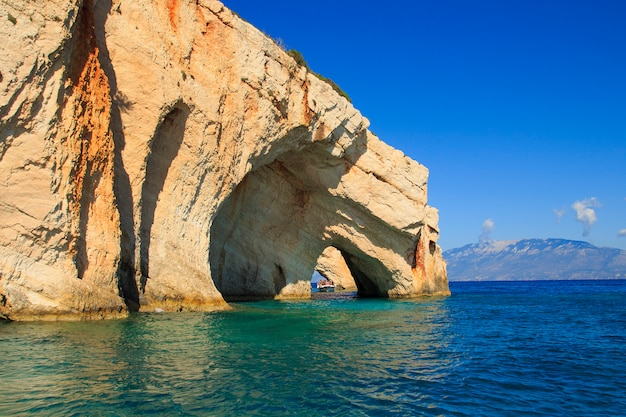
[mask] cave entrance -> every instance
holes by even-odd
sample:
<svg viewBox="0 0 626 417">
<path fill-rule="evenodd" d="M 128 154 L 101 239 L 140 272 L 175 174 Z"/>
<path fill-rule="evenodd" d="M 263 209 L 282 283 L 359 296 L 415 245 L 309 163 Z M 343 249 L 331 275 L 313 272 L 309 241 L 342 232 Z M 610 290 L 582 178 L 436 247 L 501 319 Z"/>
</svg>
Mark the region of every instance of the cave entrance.
<svg viewBox="0 0 626 417">
<path fill-rule="evenodd" d="M 333 246 L 328 246 L 319 256 L 313 273 L 311 277 L 312 288 L 313 292 L 318 292 L 317 282 L 330 281 L 334 287 L 334 291 L 357 291 L 357 287 L 356 283 L 341 251 Z"/>
<path fill-rule="evenodd" d="M 226 301 L 280 298 L 311 298 L 312 271 L 319 269 L 323 276 L 326 272 L 318 267 L 320 255 L 326 251 L 332 252 L 332 256 L 342 261 L 341 266 L 334 269 L 347 276 L 344 287 L 356 289 L 359 296 L 374 297 L 385 297 L 392 286 L 388 269 L 373 256 L 360 249 L 355 237 L 359 235 L 362 243 L 369 240 L 363 235 L 368 229 L 350 218 L 367 223 L 368 214 L 346 199 L 331 194 L 328 190 L 336 188 L 341 179 L 352 167 L 344 160 L 331 157 L 323 144 L 312 144 L 304 152 L 298 151 L 285 153 L 270 163 L 259 167 L 247 174 L 220 206 L 212 222 L 208 257 L 213 281 Z"/>
<path fill-rule="evenodd" d="M 280 161 L 274 161 L 247 174 L 221 205 L 212 223 L 210 233 L 209 262 L 213 281 L 226 301 L 234 301 L 276 298 L 289 284 L 292 295 L 303 298 L 310 293 L 310 271 L 314 268 L 316 259 L 311 257 L 312 249 L 320 245 L 316 240 L 320 233 L 306 213 L 311 210 L 316 190 L 296 182 Z"/>
</svg>

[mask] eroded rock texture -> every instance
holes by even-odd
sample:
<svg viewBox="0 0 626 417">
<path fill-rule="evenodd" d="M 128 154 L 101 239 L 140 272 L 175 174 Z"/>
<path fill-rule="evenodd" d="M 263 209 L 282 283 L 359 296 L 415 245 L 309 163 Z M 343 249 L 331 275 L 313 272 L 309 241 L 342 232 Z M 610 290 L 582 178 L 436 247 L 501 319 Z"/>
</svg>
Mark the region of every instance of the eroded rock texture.
<svg viewBox="0 0 626 417">
<path fill-rule="evenodd" d="M 310 276 L 315 268 L 342 275 L 347 268 L 362 296 L 402 297 L 448 293 L 446 271 L 438 245 L 438 212 L 427 205 L 427 169 L 386 145 L 367 130 L 368 122 L 327 84 L 305 70 L 272 41 L 216 1 L 155 0 L 142 2 L 102 0 L 0 1 L 0 15 L 8 19 L 0 25 L 0 316 L 13 319 L 115 318 L 133 310 L 207 310 L 227 307 L 227 300 L 254 297 L 293 298 L 310 297 Z M 330 246 L 336 255 L 333 262 L 319 255 Z"/>
</svg>

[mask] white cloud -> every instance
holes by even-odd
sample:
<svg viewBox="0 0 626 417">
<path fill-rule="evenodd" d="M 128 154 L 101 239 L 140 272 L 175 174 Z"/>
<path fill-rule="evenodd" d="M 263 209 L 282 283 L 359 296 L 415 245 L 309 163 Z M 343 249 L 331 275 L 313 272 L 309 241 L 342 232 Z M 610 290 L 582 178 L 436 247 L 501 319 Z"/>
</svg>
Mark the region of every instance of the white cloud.
<svg viewBox="0 0 626 417">
<path fill-rule="evenodd" d="M 572 204 L 572 208 L 576 211 L 576 220 L 583 224 L 583 236 L 587 236 L 590 232 L 592 225 L 598 220 L 595 212 L 594 207 L 600 207 L 601 205 L 597 198 L 593 197 L 578 201 L 577 201 Z"/>
<path fill-rule="evenodd" d="M 553 209 L 553 213 L 555 214 L 557 218 L 557 222 L 560 223 L 561 219 L 565 214 L 565 210 L 561 209 L 562 210 L 557 209 Z"/>
<path fill-rule="evenodd" d="M 480 236 L 479 237 L 479 242 L 481 243 L 485 243 L 491 240 L 490 237 L 490 233 L 494 230 L 495 226 L 495 222 L 490 217 L 483 222 L 482 227 L 482 232 Z"/>
<path fill-rule="evenodd" d="M 620 237 L 626 237 L 626 227 L 625 229 L 621 229 L 618 233 L 617 236 Z"/>
</svg>

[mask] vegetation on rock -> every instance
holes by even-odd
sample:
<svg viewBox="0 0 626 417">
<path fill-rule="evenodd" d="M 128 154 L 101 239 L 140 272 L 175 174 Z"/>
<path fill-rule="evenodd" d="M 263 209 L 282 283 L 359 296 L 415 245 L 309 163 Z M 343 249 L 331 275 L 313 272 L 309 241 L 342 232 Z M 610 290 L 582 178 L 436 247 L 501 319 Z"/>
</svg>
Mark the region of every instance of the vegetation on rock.
<svg viewBox="0 0 626 417">
<path fill-rule="evenodd" d="M 352 101 L 345 91 L 342 90 L 338 84 L 329 78 L 326 77 L 311 70 L 300 51 L 293 49 L 287 50 L 287 54 L 295 60 L 297 64 L 304 67 L 311 73 L 321 80 L 325 82 L 331 86 L 338 94 L 345 98 L 351 103 Z"/>
</svg>

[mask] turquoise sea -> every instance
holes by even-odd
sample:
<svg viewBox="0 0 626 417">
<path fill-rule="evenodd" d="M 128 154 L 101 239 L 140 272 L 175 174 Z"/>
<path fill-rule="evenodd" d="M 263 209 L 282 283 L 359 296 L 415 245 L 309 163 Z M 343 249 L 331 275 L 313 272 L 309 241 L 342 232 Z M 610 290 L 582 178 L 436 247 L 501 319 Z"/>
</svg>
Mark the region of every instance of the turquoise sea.
<svg viewBox="0 0 626 417">
<path fill-rule="evenodd" d="M 491 282 L 451 283 L 452 296 L 408 301 L 354 298 L 352 293 L 319 294 L 311 301 L 289 302 L 267 301 L 236 304 L 233 311 L 213 313 L 142 313 L 117 321 L 67 323 L 0 323 L 0 415 L 57 416 L 389 416 L 626 416 L 626 281 L 553 281 L 549 282 Z"/>
</svg>

